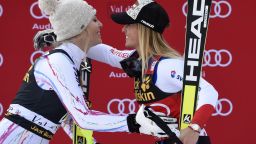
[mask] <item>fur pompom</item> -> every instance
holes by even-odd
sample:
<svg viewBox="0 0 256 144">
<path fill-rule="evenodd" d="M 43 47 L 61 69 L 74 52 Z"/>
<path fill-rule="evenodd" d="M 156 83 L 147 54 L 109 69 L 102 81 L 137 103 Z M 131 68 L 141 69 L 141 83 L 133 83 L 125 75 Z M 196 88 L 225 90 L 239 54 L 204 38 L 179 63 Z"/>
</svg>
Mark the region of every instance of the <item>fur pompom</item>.
<svg viewBox="0 0 256 144">
<path fill-rule="evenodd" d="M 50 15 L 53 13 L 54 13 L 54 12 L 59 0 L 39 0 L 39 7 L 45 14 Z"/>
</svg>

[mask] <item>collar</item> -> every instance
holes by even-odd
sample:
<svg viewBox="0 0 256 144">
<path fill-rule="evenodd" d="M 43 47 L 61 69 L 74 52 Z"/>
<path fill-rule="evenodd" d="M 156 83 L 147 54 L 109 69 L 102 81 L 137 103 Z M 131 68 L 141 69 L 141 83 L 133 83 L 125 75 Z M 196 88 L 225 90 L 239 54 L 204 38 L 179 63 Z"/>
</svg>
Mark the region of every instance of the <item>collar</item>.
<svg viewBox="0 0 256 144">
<path fill-rule="evenodd" d="M 146 73 L 153 73 L 156 65 L 157 63 L 161 58 L 161 56 L 157 55 L 152 57 L 151 57 L 148 62 L 148 66 L 149 68 Z"/>
<path fill-rule="evenodd" d="M 60 46 L 57 48 L 55 49 L 62 49 L 67 52 L 74 62 L 77 69 L 79 69 L 80 65 L 82 61 L 82 59 L 84 59 L 86 55 L 86 53 L 79 48 L 79 47 L 72 43 L 71 43 L 67 42 L 69 43 L 64 43 Z"/>
</svg>

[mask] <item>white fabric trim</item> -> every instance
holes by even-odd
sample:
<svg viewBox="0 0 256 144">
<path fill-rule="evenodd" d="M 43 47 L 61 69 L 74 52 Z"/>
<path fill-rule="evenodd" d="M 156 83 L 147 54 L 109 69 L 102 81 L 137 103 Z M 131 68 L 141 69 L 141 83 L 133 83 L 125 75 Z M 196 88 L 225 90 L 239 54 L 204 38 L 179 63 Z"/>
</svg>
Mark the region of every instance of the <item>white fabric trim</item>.
<svg viewBox="0 0 256 144">
<path fill-rule="evenodd" d="M 35 124 L 44 128 L 45 129 L 50 131 L 54 134 L 60 126 L 61 125 L 56 124 L 52 122 L 46 118 L 42 116 L 41 115 L 29 110 L 29 109 L 26 108 L 18 104 L 11 104 L 8 109 L 7 111 L 10 113 L 18 115 L 24 118 L 29 121 L 33 122 Z"/>
</svg>

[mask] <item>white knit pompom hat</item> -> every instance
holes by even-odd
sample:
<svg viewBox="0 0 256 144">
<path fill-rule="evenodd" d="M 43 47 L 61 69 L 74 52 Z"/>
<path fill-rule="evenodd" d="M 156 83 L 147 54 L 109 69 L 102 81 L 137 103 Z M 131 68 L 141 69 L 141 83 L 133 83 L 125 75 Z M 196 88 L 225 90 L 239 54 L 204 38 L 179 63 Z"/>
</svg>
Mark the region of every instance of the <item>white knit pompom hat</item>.
<svg viewBox="0 0 256 144">
<path fill-rule="evenodd" d="M 77 35 L 81 33 L 87 26 L 92 19 L 96 14 L 96 10 L 90 5 L 86 2 L 82 0 L 39 0 L 39 7 L 42 11 L 48 15 L 49 15 L 49 20 L 53 28 L 54 32 L 57 36 L 57 41 L 62 41 L 68 39 Z"/>
</svg>

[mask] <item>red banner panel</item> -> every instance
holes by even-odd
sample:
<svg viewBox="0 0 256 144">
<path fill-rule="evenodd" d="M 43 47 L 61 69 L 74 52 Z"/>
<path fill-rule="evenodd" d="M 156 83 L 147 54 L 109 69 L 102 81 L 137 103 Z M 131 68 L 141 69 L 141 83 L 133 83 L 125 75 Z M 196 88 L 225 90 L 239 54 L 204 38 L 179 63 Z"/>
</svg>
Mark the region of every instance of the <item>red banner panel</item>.
<svg viewBox="0 0 256 144">
<path fill-rule="evenodd" d="M 208 123 L 206 130 L 211 139 L 213 144 L 251 144 L 255 143 L 253 137 L 254 131 L 256 127 L 254 123 L 255 116 L 255 111 L 254 104 L 256 100 L 256 96 L 253 91 L 255 84 L 255 68 L 254 57 L 256 51 L 254 42 L 256 30 L 255 8 L 256 2 L 252 0 L 235 1 L 227 0 L 213 0 L 212 9 L 210 15 L 209 26 L 206 43 L 206 49 L 204 54 L 203 71 L 202 76 L 216 88 L 219 94 L 219 98 L 216 109 Z M 39 8 L 37 0 L 0 0 L 0 82 L 1 86 L 0 91 L 0 118 L 2 118 L 8 107 L 15 95 L 27 70 L 37 57 L 43 54 L 43 51 L 34 51 L 32 39 L 36 32 L 40 30 L 51 28 L 47 15 L 41 12 Z M 93 109 L 116 115 L 125 115 L 138 111 L 138 104 L 134 101 L 133 86 L 133 80 L 128 77 L 123 71 L 95 61 L 93 61 L 93 70 L 91 80 L 91 98 Z M 103 42 L 118 49 L 125 49 L 125 36 L 122 32 L 122 26 L 114 23 L 110 18 L 110 13 L 126 11 L 133 4 L 134 0 L 88 0 L 87 2 L 92 5 L 97 9 L 97 17 L 103 23 L 102 36 Z M 181 53 L 183 53 L 185 45 L 185 29 L 187 10 L 187 2 L 184 0 L 156 0 L 167 10 L 171 22 L 170 26 L 164 33 L 166 39 L 170 45 Z M 136 134 L 120 133 L 105 133 L 95 132 L 95 138 L 102 144 L 153 144 L 156 139 L 150 136 Z M 70 144 L 72 140 L 60 129 L 51 142 L 53 144 Z"/>
</svg>

